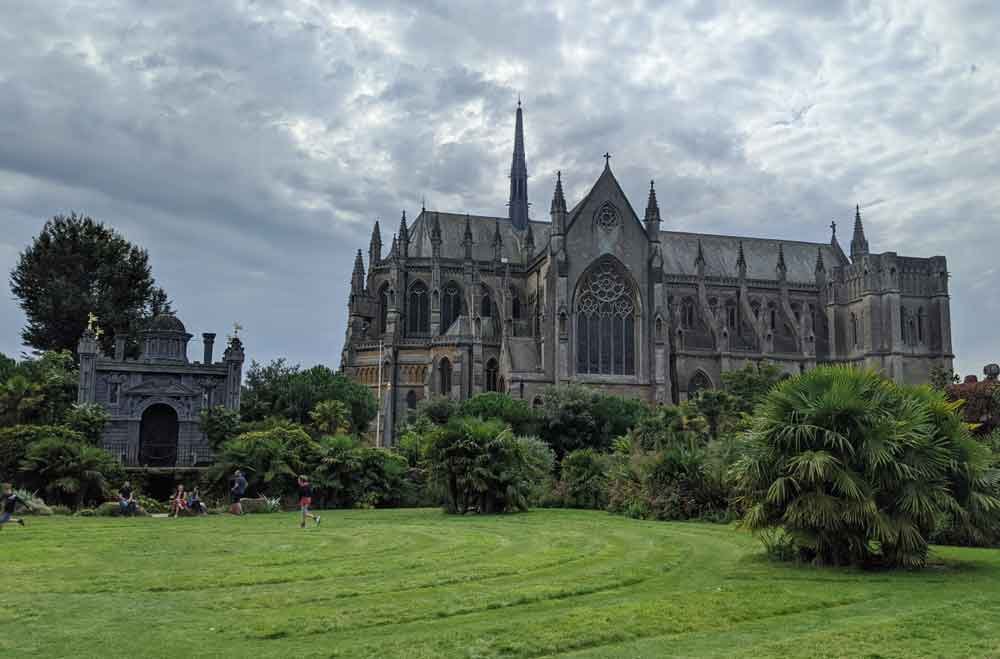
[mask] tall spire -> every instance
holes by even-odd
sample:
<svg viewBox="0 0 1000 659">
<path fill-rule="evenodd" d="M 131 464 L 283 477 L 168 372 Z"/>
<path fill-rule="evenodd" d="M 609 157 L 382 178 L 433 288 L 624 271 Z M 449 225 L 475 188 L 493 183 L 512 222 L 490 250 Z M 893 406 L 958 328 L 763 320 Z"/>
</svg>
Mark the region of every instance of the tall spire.
<svg viewBox="0 0 1000 659">
<path fill-rule="evenodd" d="M 358 248 L 356 255 L 356 257 L 352 274 L 351 289 L 352 294 L 359 294 L 363 293 L 364 289 L 365 273 L 362 255 L 362 251 Z"/>
<path fill-rule="evenodd" d="M 865 238 L 863 226 L 860 214 L 860 206 L 856 204 L 856 212 L 854 226 L 854 230 L 850 248 L 852 261 L 857 256 L 865 255 L 869 253 L 869 247 L 867 239 Z"/>
<path fill-rule="evenodd" d="M 650 241 L 659 242 L 660 223 L 661 219 L 653 181 L 651 180 L 646 210 L 645 211 L 645 223 L 647 232 L 647 236 Z"/>
<path fill-rule="evenodd" d="M 820 273 L 825 273 L 825 265 L 822 252 L 822 248 L 817 247 L 817 258 L 815 266 L 815 271 L 818 275 Z"/>
<path fill-rule="evenodd" d="M 697 253 L 695 261 L 695 266 L 699 276 L 703 277 L 705 273 L 706 261 L 704 254 L 701 240 L 698 238 L 697 245 Z"/>
<path fill-rule="evenodd" d="M 464 254 L 466 260 L 472 260 L 472 253 L 473 237 L 471 229 L 469 214 L 466 214 L 465 221 L 465 225 L 463 237 Z"/>
<path fill-rule="evenodd" d="M 778 259 L 776 267 L 776 271 L 779 281 L 784 281 L 787 275 L 787 267 L 783 251 L 783 244 L 779 242 Z"/>
<path fill-rule="evenodd" d="M 379 220 L 376 220 L 372 232 L 369 250 L 369 268 L 374 268 L 381 260 L 382 242 L 380 232 Z"/>
<path fill-rule="evenodd" d="M 408 256 L 409 244 L 409 233 L 406 220 L 406 213 L 403 209 L 399 230 L 399 243 L 402 251 L 401 256 L 406 257 Z"/>
<path fill-rule="evenodd" d="M 516 230 L 526 230 L 528 223 L 527 174 L 524 144 L 522 111 L 519 99 L 516 111 L 515 137 L 510 176 L 509 219 Z"/>
<path fill-rule="evenodd" d="M 441 244 L 441 230 L 440 226 L 438 213 L 434 212 L 432 221 L 431 230 L 431 239 L 432 243 Z"/>
<path fill-rule="evenodd" d="M 747 269 L 747 265 L 744 253 L 743 242 L 739 240 L 738 248 L 738 252 L 737 267 L 739 271 L 739 275 L 741 278 L 745 278 Z"/>
</svg>

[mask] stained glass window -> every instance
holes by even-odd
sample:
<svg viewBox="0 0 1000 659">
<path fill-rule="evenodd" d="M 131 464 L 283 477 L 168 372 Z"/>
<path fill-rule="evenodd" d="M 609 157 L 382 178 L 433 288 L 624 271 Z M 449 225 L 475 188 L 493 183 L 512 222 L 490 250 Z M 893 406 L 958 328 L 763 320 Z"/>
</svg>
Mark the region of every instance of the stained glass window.
<svg viewBox="0 0 1000 659">
<path fill-rule="evenodd" d="M 407 313 L 409 322 L 408 325 L 408 331 L 413 334 L 425 334 L 429 332 L 429 307 L 428 290 L 426 286 L 423 282 L 418 281 L 411 287 L 409 297 Z"/>
<path fill-rule="evenodd" d="M 590 273 L 581 288 L 577 308 L 577 372 L 586 374 L 635 375 L 635 309 L 631 289 L 626 280 L 612 263 L 603 263 Z"/>
</svg>

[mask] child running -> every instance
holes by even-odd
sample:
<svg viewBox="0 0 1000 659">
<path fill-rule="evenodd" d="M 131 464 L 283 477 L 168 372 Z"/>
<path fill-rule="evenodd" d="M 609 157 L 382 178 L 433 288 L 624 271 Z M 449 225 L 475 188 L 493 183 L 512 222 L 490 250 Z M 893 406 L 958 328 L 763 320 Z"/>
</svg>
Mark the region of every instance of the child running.
<svg viewBox="0 0 1000 659">
<path fill-rule="evenodd" d="M 307 476 L 301 474 L 298 478 L 298 486 L 300 499 L 299 503 L 302 514 L 300 528 L 305 528 L 306 524 L 306 519 L 310 518 L 314 520 L 316 526 L 320 526 L 321 518 L 319 515 L 313 515 L 309 510 L 311 503 L 312 493 L 312 489 Z"/>
<path fill-rule="evenodd" d="M 19 503 L 26 507 L 28 506 L 27 502 L 22 499 L 14 493 L 11 483 L 4 483 L 2 486 L 2 512 L 0 512 L 0 529 L 5 524 L 12 521 L 17 523 L 22 526 L 26 525 L 23 518 L 15 518 L 12 516 L 15 511 L 15 507 Z"/>
</svg>

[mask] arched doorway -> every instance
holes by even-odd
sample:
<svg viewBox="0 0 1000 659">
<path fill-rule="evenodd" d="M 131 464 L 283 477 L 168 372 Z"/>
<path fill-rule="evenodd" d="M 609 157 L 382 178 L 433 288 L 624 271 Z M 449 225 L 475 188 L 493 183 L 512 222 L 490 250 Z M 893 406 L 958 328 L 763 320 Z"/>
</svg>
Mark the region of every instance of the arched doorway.
<svg viewBox="0 0 1000 659">
<path fill-rule="evenodd" d="M 439 364 L 439 393 L 444 396 L 449 397 L 451 396 L 452 383 L 452 367 L 450 361 L 446 358 L 442 358 Z"/>
<path fill-rule="evenodd" d="M 140 464 L 153 467 L 171 467 L 176 465 L 178 449 L 178 417 L 173 408 L 168 405 L 160 403 L 152 405 L 143 412 L 140 427 Z"/>
</svg>

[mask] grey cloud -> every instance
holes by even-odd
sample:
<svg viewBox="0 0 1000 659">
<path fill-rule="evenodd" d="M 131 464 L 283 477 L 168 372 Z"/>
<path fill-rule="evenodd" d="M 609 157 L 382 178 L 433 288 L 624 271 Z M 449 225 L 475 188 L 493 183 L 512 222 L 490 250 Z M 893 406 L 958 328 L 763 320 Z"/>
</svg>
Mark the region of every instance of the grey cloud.
<svg viewBox="0 0 1000 659">
<path fill-rule="evenodd" d="M 997 59 L 998 13 L 991 3 L 961 2 L 924 6 L 888 3 L 772 0 L 625 4 L 599 0 L 550 6 L 536 2 L 402 3 L 385 1 L 309 3 L 125 2 L 112 8 L 56 1 L 5 3 L 0 11 L 0 169 L 1 267 L 6 270 L 49 215 L 74 209 L 97 216 L 149 248 L 156 272 L 189 327 L 223 331 L 235 319 L 245 324 L 251 356 L 337 363 L 343 333 L 347 287 L 354 251 L 366 247 L 372 220 L 380 216 L 387 241 L 404 207 L 414 215 L 423 195 L 434 208 L 504 214 L 516 93 L 524 95 L 532 215 L 545 220 L 556 168 L 562 170 L 571 204 L 588 190 L 602 168 L 604 150 L 638 213 L 644 208 L 649 179 L 654 178 L 667 227 L 825 241 L 833 218 L 846 245 L 854 201 L 862 202 L 873 248 L 949 256 L 952 269 L 954 338 L 961 370 L 973 372 L 992 359 L 989 327 L 1000 321 L 1000 305 L 980 288 L 986 272 L 995 278 L 1000 134 L 996 133 L 998 72 L 982 63 Z M 0 297 L 0 352 L 16 352 L 22 317 L 8 294 Z"/>
</svg>

